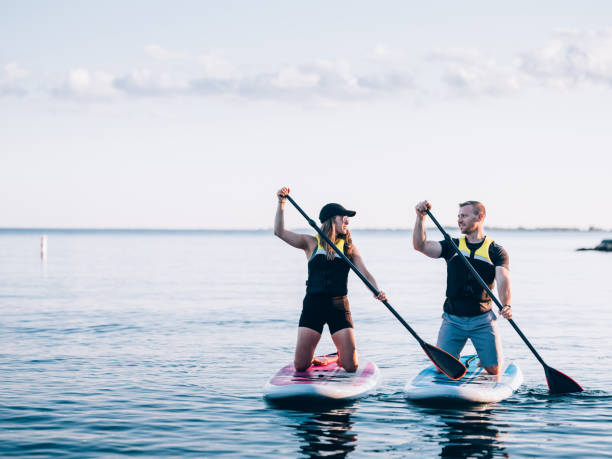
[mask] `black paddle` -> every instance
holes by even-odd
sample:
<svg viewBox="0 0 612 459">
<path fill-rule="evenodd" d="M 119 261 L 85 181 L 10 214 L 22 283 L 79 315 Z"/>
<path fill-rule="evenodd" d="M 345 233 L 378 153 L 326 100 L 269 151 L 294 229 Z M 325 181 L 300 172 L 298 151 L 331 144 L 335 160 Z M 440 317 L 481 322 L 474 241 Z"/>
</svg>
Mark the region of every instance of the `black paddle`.
<svg viewBox="0 0 612 459">
<path fill-rule="evenodd" d="M 419 343 L 427 355 L 438 369 L 452 379 L 457 380 L 463 377 L 467 370 L 463 364 L 453 356 L 445 351 L 427 343 L 420 338 L 416 333 L 387 301 L 382 302 L 413 336 Z M 380 293 L 355 266 L 346 256 L 322 231 L 316 224 L 298 205 L 288 194 L 285 196 L 317 232 L 336 252 L 349 266 L 377 297 Z"/>
<path fill-rule="evenodd" d="M 535 349 L 521 331 L 513 320 L 509 319 L 508 321 L 519 335 L 541 364 L 544 369 L 550 394 L 554 394 L 578 392 L 582 392 L 583 388 L 570 377 L 555 369 L 547 365 Z M 464 263 L 488 294 L 500 310 L 504 308 L 485 283 L 475 269 L 461 252 L 455 243 L 434 217 L 428 209 L 426 212 L 444 236 L 445 240 L 449 242 L 455 251 L 461 258 Z"/>
</svg>

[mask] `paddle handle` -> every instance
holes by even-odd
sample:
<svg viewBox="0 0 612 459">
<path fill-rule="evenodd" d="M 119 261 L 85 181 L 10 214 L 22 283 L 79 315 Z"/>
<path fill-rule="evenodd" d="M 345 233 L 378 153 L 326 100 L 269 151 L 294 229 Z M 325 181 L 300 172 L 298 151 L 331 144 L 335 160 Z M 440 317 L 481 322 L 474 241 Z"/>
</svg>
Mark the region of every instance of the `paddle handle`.
<svg viewBox="0 0 612 459">
<path fill-rule="evenodd" d="M 501 311 L 504 307 L 468 260 L 459 249 L 447 232 L 443 228 L 429 210 L 426 211 L 428 215 L 443 235 L 446 241 L 450 243 L 454 250 L 464 263 L 488 294 Z M 513 319 L 508 319 L 508 321 L 542 365 L 547 367 L 544 361 L 529 341 L 516 324 Z"/>
<path fill-rule="evenodd" d="M 335 251 L 349 266 L 355 273 L 374 294 L 376 297 L 381 293 L 359 270 L 349 259 L 328 237 L 318 226 L 300 207 L 292 198 L 289 194 L 284 195 L 298 211 L 316 231 Z M 382 301 L 382 302 L 387 308 L 402 324 L 423 347 L 425 343 L 409 325 L 386 300 Z"/>
</svg>

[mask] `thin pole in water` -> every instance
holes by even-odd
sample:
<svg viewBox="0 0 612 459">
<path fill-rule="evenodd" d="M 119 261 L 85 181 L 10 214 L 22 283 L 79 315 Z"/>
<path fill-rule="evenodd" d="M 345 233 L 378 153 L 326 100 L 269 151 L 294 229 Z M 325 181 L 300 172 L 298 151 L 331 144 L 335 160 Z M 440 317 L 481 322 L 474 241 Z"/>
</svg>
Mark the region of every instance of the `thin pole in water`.
<svg viewBox="0 0 612 459">
<path fill-rule="evenodd" d="M 45 260 L 47 256 L 47 238 L 46 234 L 41 236 L 40 247 L 40 252 L 41 260 Z"/>
</svg>

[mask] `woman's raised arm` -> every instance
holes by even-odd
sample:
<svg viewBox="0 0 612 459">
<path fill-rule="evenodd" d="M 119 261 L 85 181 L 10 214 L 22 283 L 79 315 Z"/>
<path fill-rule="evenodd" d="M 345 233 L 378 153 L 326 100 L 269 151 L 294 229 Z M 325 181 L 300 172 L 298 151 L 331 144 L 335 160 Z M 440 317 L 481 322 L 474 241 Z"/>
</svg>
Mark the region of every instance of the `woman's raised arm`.
<svg viewBox="0 0 612 459">
<path fill-rule="evenodd" d="M 293 247 L 304 250 L 308 256 L 314 250 L 316 243 L 316 239 L 309 235 L 299 234 L 285 229 L 284 224 L 284 208 L 287 200 L 285 196 L 291 191 L 288 187 L 283 187 L 277 192 L 278 204 L 274 224 L 274 234 L 281 239 Z"/>
</svg>

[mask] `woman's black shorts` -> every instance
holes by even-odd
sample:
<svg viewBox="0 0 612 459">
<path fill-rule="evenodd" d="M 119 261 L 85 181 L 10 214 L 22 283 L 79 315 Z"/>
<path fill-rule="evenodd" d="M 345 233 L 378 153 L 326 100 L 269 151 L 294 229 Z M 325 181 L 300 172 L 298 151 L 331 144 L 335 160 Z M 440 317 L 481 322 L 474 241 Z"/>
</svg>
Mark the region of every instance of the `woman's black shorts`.
<svg viewBox="0 0 612 459">
<path fill-rule="evenodd" d="M 334 297 L 323 294 L 306 294 L 303 303 L 303 307 L 299 323 L 299 327 L 306 327 L 321 333 L 326 322 L 332 335 L 336 332 L 345 328 L 353 328 L 353 325 L 348 300 L 346 296 L 338 296 Z"/>
</svg>

